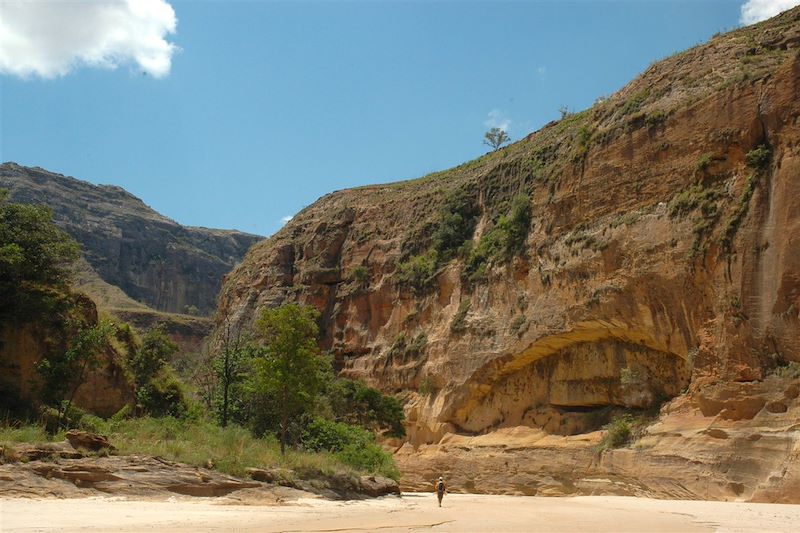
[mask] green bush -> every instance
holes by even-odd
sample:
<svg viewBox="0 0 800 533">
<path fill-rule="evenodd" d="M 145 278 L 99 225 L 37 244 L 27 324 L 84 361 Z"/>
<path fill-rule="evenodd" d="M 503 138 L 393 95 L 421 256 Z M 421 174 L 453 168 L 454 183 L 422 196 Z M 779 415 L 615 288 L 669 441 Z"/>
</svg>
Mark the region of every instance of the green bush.
<svg viewBox="0 0 800 533">
<path fill-rule="evenodd" d="M 409 287 L 419 293 L 423 292 L 432 286 L 438 267 L 438 253 L 433 249 L 423 254 L 411 257 L 410 259 L 397 265 L 395 277 L 397 281 L 400 285 Z"/>
<path fill-rule="evenodd" d="M 190 404 L 184 386 L 169 366 L 164 366 L 155 377 L 151 379 L 144 385 L 137 388 L 136 393 L 137 404 L 144 413 L 154 417 L 163 417 L 168 416 L 178 418 L 186 417 L 190 411 Z"/>
<path fill-rule="evenodd" d="M 436 394 L 437 390 L 434 379 L 429 376 L 427 376 L 421 380 L 418 387 L 418 394 L 425 396 L 431 396 Z"/>
<path fill-rule="evenodd" d="M 178 346 L 170 340 L 162 323 L 147 331 L 142 340 L 141 345 L 128 356 L 127 365 L 132 374 L 135 387 L 136 405 L 139 413 L 157 417 L 169 416 L 181 418 L 189 415 L 190 405 L 186 389 L 167 362 L 178 350 Z"/>
<path fill-rule="evenodd" d="M 366 267 L 362 265 L 357 265 L 359 266 L 354 267 L 350 274 L 349 279 L 356 283 L 356 284 L 363 285 L 369 280 L 369 272 Z"/>
<path fill-rule="evenodd" d="M 454 315 L 450 325 L 450 330 L 455 333 L 466 331 L 466 317 L 471 307 L 471 300 L 465 299 L 460 303 L 457 311 Z"/>
<path fill-rule="evenodd" d="M 395 437 L 403 437 L 406 433 L 403 425 L 404 413 L 402 405 L 398 399 L 392 396 L 382 394 L 381 392 L 358 381 L 340 378 L 333 381 L 327 390 L 327 398 L 333 414 L 337 421 L 354 424 L 368 430 L 379 431 L 386 431 L 388 435 Z"/>
<path fill-rule="evenodd" d="M 667 120 L 667 115 L 663 110 L 659 110 L 653 112 L 646 115 L 644 121 L 646 126 L 650 129 L 656 128 Z"/>
<path fill-rule="evenodd" d="M 705 172 L 714 160 L 715 156 L 710 153 L 702 154 L 696 163 L 696 170 L 699 172 Z"/>
<path fill-rule="evenodd" d="M 603 426 L 604 434 L 599 446 L 601 450 L 617 448 L 621 447 L 629 443 L 633 435 L 633 426 L 635 421 L 631 415 L 626 414 L 615 418 L 609 423 Z"/>
<path fill-rule="evenodd" d="M 416 360 L 423 356 L 427 348 L 427 337 L 425 333 L 421 331 L 410 343 L 406 340 L 405 333 L 401 332 L 395 339 L 387 354 L 389 358 L 395 361 L 406 362 L 410 360 Z"/>
<path fill-rule="evenodd" d="M 471 238 L 480 212 L 473 197 L 464 189 L 458 189 L 448 194 L 440 213 L 440 220 L 432 238 L 432 246 L 442 260 L 447 260 L 453 252 L 457 249 L 467 240 Z"/>
<path fill-rule="evenodd" d="M 530 227 L 532 216 L 529 197 L 522 195 L 517 195 L 512 201 L 509 213 L 500 217 L 493 228 L 483 235 L 477 247 L 469 247 L 469 257 L 466 257 L 462 277 L 471 283 L 475 283 L 484 277 L 489 263 L 510 260 L 516 255 L 522 252 Z"/>
<path fill-rule="evenodd" d="M 746 155 L 746 161 L 748 166 L 756 170 L 764 170 L 768 165 L 771 158 L 771 151 L 766 145 L 759 145 L 758 147 L 750 151 Z"/>
<path fill-rule="evenodd" d="M 375 443 L 375 438 L 373 434 L 359 427 L 318 418 L 307 425 L 301 437 L 301 443 L 306 450 L 318 452 L 331 452 L 344 463 L 359 470 L 368 471 L 379 471 L 396 478 L 393 462 L 390 454 L 382 450 L 380 446 Z"/>
<path fill-rule="evenodd" d="M 349 445 L 363 446 L 374 441 L 373 434 L 357 426 L 328 420 L 320 418 L 316 418 L 306 425 L 301 437 L 301 443 L 306 450 L 316 451 L 339 452 Z"/>
<path fill-rule="evenodd" d="M 758 175 L 754 174 L 748 177 L 746 185 L 736 209 L 728 221 L 721 240 L 721 246 L 724 253 L 729 255 L 733 250 L 733 242 L 740 226 L 746 216 L 749 209 L 749 204 L 758 183 Z"/>
<path fill-rule="evenodd" d="M 624 116 L 637 112 L 648 99 L 650 95 L 649 93 L 649 89 L 644 89 L 632 95 L 628 98 L 620 110 L 620 114 Z"/>
<path fill-rule="evenodd" d="M 710 206 L 722 195 L 717 189 L 705 188 L 702 183 L 697 183 L 673 197 L 668 207 L 669 216 L 673 218 L 685 216 L 699 207 L 704 211 L 704 216 L 709 210 L 717 208 L 715 204 L 713 208 Z"/>
</svg>

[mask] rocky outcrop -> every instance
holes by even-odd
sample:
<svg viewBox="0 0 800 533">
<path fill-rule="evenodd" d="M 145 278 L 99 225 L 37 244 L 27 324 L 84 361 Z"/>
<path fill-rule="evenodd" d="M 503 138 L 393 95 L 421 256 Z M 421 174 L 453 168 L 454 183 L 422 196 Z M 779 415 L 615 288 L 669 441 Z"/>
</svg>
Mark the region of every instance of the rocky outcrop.
<svg viewBox="0 0 800 533">
<path fill-rule="evenodd" d="M 209 470 L 146 456 L 131 455 L 100 457 L 62 458 L 0 465 L 0 477 L 4 482 L 0 492 L 4 496 L 17 496 L 84 497 L 90 495 L 110 494 L 122 496 L 152 497 L 174 495 L 201 497 L 222 496 L 245 489 L 263 488 L 263 484 L 250 481 L 244 481 Z"/>
<path fill-rule="evenodd" d="M 12 320 L 0 322 L 0 405 L 13 411 L 25 412 L 33 404 L 37 404 L 41 397 L 42 378 L 36 367 L 45 359 L 56 354 L 61 354 L 68 348 L 70 336 L 74 334 L 70 326 L 57 317 L 46 317 L 36 322 L 19 322 Z M 134 400 L 132 387 L 126 374 L 122 355 L 117 352 L 113 346 L 109 345 L 96 356 L 96 362 L 88 366 L 82 380 L 73 391 L 68 391 L 75 405 L 96 414 L 109 417 Z M 75 311 L 88 326 L 96 325 L 98 318 L 95 304 L 84 296 L 73 296 L 76 302 Z"/>
<path fill-rule="evenodd" d="M 798 431 L 800 404 L 797 400 L 800 380 L 771 376 L 761 382 L 705 384 L 702 392 L 691 396 L 680 396 L 664 406 L 657 421 L 647 427 L 632 447 L 600 451 L 601 431 L 595 431 L 564 437 L 532 425 L 502 429 L 479 436 L 448 435 L 435 444 L 415 448 L 408 444 L 395 456 L 404 475 L 402 489 L 407 490 L 428 490 L 435 476 L 444 474 L 452 491 L 536 495 L 584 495 L 609 494 L 681 499 L 743 500 L 765 502 L 798 503 L 800 492 L 800 441 Z"/>
<path fill-rule="evenodd" d="M 517 143 L 456 168 L 413 181 L 334 192 L 302 211 L 275 236 L 254 246 L 222 287 L 218 317 L 248 328 L 261 309 L 294 300 L 315 306 L 322 314 L 323 347 L 334 352 L 337 369 L 406 399 L 408 443 L 401 460 L 407 486 L 421 489 L 432 473 L 451 473 L 462 490 L 495 490 L 513 478 L 519 491 L 574 493 L 579 479 L 601 491 L 623 478 L 628 490 L 666 496 L 782 500 L 797 483 L 797 472 L 787 466 L 796 456 L 800 411 L 762 390 L 772 372 L 800 360 L 800 88 L 800 11 L 799 7 L 766 22 L 715 37 L 710 42 L 657 63 L 617 93 L 586 110 L 550 124 Z M 596 453 L 594 448 L 604 412 L 653 410 L 673 397 L 659 423 L 649 429 L 647 449 Z M 513 197 L 525 194 L 532 214 L 522 252 L 486 260 L 473 252 L 492 237 L 502 244 Z M 478 211 L 470 243 L 435 255 L 446 230 Z M 519 431 L 541 436 L 521 446 L 497 444 Z M 468 482 L 485 459 L 497 481 Z M 456 213 L 448 201 L 456 191 L 469 201 L 469 209 Z M 505 475 L 509 464 L 532 475 Z"/>
<path fill-rule="evenodd" d="M 122 290 L 125 295 L 158 311 L 183 313 L 195 309 L 202 315 L 210 314 L 214 309 L 222 278 L 242 257 L 249 247 L 262 237 L 241 232 L 182 226 L 152 210 L 138 198 L 119 187 L 107 185 L 98 186 L 38 168 L 25 167 L 12 163 L 5 163 L 0 166 L 0 188 L 10 189 L 10 200 L 15 202 L 45 204 L 53 210 L 54 221 L 80 243 L 89 268 L 105 282 Z M 112 299 L 109 306 L 117 307 Z"/>
<path fill-rule="evenodd" d="M 345 499 L 349 500 L 392 495 L 400 496 L 399 484 L 395 480 L 381 476 L 371 475 L 358 476 L 353 474 L 343 473 L 336 473 L 328 475 L 318 475 L 312 479 L 299 479 L 292 470 L 277 468 L 269 469 L 249 468 L 248 473 L 251 478 L 257 481 L 276 484 L 321 495 L 330 499 Z"/>
<path fill-rule="evenodd" d="M 244 480 L 212 470 L 154 457 L 139 455 L 108 455 L 116 450 L 106 437 L 82 431 L 74 430 L 67 433 L 67 441 L 59 443 L 0 445 L 0 497 L 81 497 L 104 494 L 134 497 L 172 497 L 176 495 L 195 497 L 227 497 L 231 500 L 257 504 L 278 503 L 290 498 L 309 497 L 314 494 L 333 499 L 358 499 L 400 494 L 397 481 L 377 476 L 356 476 L 349 474 L 330 474 L 308 479 L 299 478 L 294 471 L 279 469 L 249 469 L 251 480 Z"/>
</svg>

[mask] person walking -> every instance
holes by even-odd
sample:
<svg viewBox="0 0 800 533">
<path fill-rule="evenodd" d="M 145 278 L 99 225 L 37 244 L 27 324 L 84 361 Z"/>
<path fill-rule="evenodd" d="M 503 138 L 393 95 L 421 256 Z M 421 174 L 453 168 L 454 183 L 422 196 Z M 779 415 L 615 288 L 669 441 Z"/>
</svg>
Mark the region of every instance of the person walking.
<svg viewBox="0 0 800 533">
<path fill-rule="evenodd" d="M 437 481 L 435 485 L 436 495 L 437 493 L 439 507 L 441 507 L 443 496 L 446 491 L 446 487 L 442 476 L 440 476 Z"/>
</svg>

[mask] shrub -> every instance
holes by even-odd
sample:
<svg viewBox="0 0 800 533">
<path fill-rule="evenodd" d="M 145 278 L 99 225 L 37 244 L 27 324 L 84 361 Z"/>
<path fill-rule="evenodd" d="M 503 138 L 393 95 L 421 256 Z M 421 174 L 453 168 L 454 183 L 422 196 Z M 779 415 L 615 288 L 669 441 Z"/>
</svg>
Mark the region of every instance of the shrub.
<svg viewBox="0 0 800 533">
<path fill-rule="evenodd" d="M 408 261 L 398 263 L 395 276 L 397 281 L 400 285 L 409 287 L 415 292 L 419 293 L 423 292 L 429 288 L 435 278 L 438 266 L 438 253 L 434 250 L 430 250 L 423 254 L 411 257 Z"/>
<path fill-rule="evenodd" d="M 620 110 L 620 114 L 624 116 L 637 112 L 649 97 L 649 89 L 644 89 L 630 96 Z"/>
<path fill-rule="evenodd" d="M 646 126 L 650 129 L 656 128 L 667 120 L 667 115 L 663 110 L 659 110 L 652 113 L 646 114 L 644 121 Z"/>
<path fill-rule="evenodd" d="M 509 327 L 509 331 L 514 334 L 520 336 L 523 334 L 525 326 L 526 326 L 527 322 L 524 315 L 519 315 L 510 323 Z"/>
<path fill-rule="evenodd" d="M 480 212 L 472 196 L 464 189 L 458 189 L 449 193 L 440 212 L 440 220 L 432 238 L 432 247 L 438 254 L 437 259 L 446 260 L 452 252 L 459 248 L 465 241 L 471 238 Z"/>
<path fill-rule="evenodd" d="M 344 463 L 359 470 L 370 471 L 382 471 L 391 474 L 394 467 L 391 455 L 384 451 L 377 445 L 373 434 L 356 426 L 317 418 L 307 425 L 302 434 L 301 441 L 304 448 L 311 451 L 333 453 Z"/>
<path fill-rule="evenodd" d="M 189 413 L 190 405 L 183 385 L 170 367 L 165 365 L 156 376 L 137 389 L 136 394 L 137 404 L 143 412 L 155 417 L 171 416 L 177 418 L 186 417 Z"/>
<path fill-rule="evenodd" d="M 720 192 L 715 189 L 707 189 L 700 182 L 676 195 L 670 202 L 668 209 L 669 215 L 672 218 L 688 215 L 692 211 L 700 207 L 706 211 L 711 209 L 710 205 L 720 197 Z"/>
<path fill-rule="evenodd" d="M 356 426 L 315 417 L 302 431 L 301 443 L 306 450 L 317 451 L 338 452 L 350 445 L 363 446 L 374 441 L 374 436 L 369 432 Z"/>
<path fill-rule="evenodd" d="M 383 394 L 379 391 L 361 382 L 342 378 L 332 381 L 327 392 L 327 397 L 336 420 L 357 425 L 368 430 L 387 431 L 390 436 L 401 437 L 405 435 L 405 430 L 403 425 L 404 415 L 402 404 L 395 397 Z"/>
<path fill-rule="evenodd" d="M 766 145 L 759 145 L 758 147 L 750 151 L 746 155 L 746 161 L 748 166 L 756 170 L 762 170 L 766 168 L 770 161 L 771 157 L 771 151 Z"/>
<path fill-rule="evenodd" d="M 602 450 L 617 448 L 621 447 L 629 443 L 633 435 L 633 428 L 634 420 L 631 415 L 627 414 L 615 418 L 609 423 L 602 427 L 605 433 L 598 447 Z"/>
<path fill-rule="evenodd" d="M 758 178 L 755 174 L 748 177 L 746 185 L 736 210 L 728 221 L 721 240 L 721 245 L 722 249 L 725 254 L 731 254 L 733 247 L 733 241 L 743 220 L 747 214 L 749 208 L 749 204 L 758 182 Z"/>
<path fill-rule="evenodd" d="M 800 378 L 800 362 L 796 361 L 792 361 L 784 365 L 779 366 L 774 369 L 772 373 L 780 377 L 785 378 L 795 379 Z"/>
<path fill-rule="evenodd" d="M 418 394 L 425 396 L 431 396 L 436 394 L 437 390 L 434 380 L 429 376 L 427 376 L 421 380 L 418 387 Z"/>
<path fill-rule="evenodd" d="M 696 169 L 698 172 L 702 172 L 706 171 L 715 158 L 713 154 L 707 153 L 701 155 L 696 164 Z"/>
<path fill-rule="evenodd" d="M 494 227 L 490 231 L 483 235 L 477 247 L 469 248 L 469 255 L 466 259 L 462 277 L 466 278 L 470 283 L 474 283 L 484 277 L 487 269 L 487 264 L 493 261 L 509 261 L 516 255 L 522 252 L 530 227 L 532 216 L 529 197 L 523 195 L 518 195 L 512 201 L 509 213 L 500 217 Z"/>
<path fill-rule="evenodd" d="M 143 337 L 141 345 L 128 356 L 127 365 L 133 375 L 133 379 L 136 391 L 136 405 L 139 413 L 159 417 L 163 416 L 184 417 L 188 415 L 190 406 L 184 386 L 167 362 L 178 350 L 178 346 L 170 340 L 162 323 L 149 330 Z"/>
<path fill-rule="evenodd" d="M 357 265 L 351 272 L 349 278 L 356 283 L 360 285 L 364 284 L 368 281 L 369 277 L 369 272 L 366 267 L 362 265 Z"/>
<path fill-rule="evenodd" d="M 465 299 L 460 303 L 457 311 L 454 315 L 450 325 L 450 331 L 457 333 L 466 330 L 466 317 L 471 307 L 471 300 Z"/>
</svg>

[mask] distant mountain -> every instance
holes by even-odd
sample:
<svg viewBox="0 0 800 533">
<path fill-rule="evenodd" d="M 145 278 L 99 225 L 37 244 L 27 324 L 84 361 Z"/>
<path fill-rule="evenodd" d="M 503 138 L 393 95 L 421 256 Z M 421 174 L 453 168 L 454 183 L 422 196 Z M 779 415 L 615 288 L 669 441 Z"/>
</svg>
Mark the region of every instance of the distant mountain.
<svg viewBox="0 0 800 533">
<path fill-rule="evenodd" d="M 12 202 L 46 204 L 52 209 L 55 222 L 81 244 L 85 261 L 80 268 L 78 285 L 96 299 L 102 307 L 146 312 L 148 307 L 156 311 L 209 315 L 213 313 L 222 279 L 244 255 L 251 245 L 263 237 L 236 231 L 183 226 L 153 210 L 140 199 L 120 187 L 108 185 L 95 185 L 36 167 L 32 168 L 5 162 L 0 167 L 0 188 L 9 189 Z"/>
</svg>

